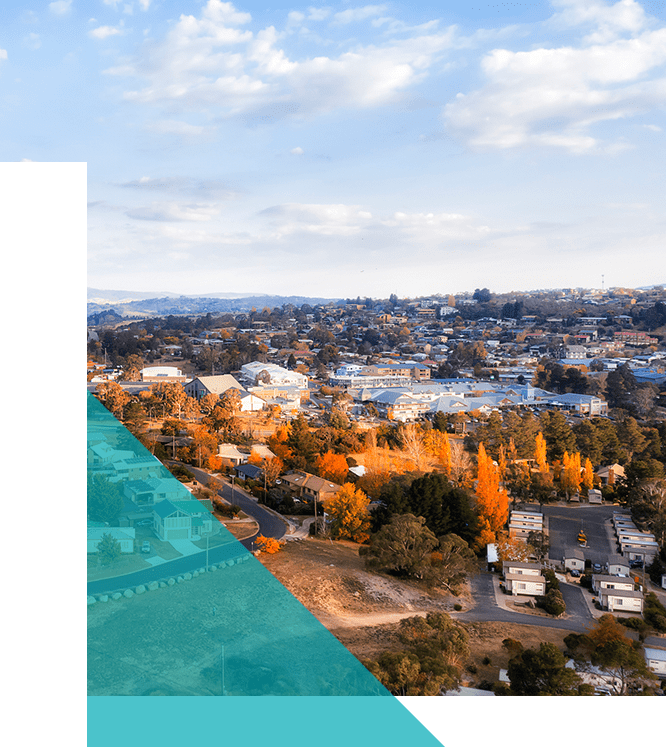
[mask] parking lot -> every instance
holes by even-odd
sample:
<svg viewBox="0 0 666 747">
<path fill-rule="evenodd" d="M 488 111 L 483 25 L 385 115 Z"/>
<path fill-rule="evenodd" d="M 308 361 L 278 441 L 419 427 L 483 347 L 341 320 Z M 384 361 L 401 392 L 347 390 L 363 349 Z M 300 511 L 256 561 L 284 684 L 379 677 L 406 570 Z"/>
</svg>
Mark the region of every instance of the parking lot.
<svg viewBox="0 0 666 747">
<path fill-rule="evenodd" d="M 544 516 L 547 517 L 550 542 L 549 558 L 560 562 L 571 549 L 580 547 L 577 541 L 578 532 L 582 529 L 587 537 L 587 547 L 582 548 L 586 560 L 604 566 L 610 555 L 617 554 L 618 550 L 612 539 L 612 530 L 608 531 L 607 522 L 619 507 L 600 505 L 551 506 L 545 505 L 543 509 Z"/>
</svg>

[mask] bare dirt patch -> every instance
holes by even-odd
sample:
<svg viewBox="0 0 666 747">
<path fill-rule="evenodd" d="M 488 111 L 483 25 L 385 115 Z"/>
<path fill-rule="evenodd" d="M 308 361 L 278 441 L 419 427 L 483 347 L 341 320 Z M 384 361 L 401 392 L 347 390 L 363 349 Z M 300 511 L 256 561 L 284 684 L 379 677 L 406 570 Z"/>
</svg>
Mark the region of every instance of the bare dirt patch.
<svg viewBox="0 0 666 747">
<path fill-rule="evenodd" d="M 327 627 L 354 656 L 361 660 L 376 658 L 385 650 L 402 650 L 398 635 L 400 620 L 417 615 L 423 616 L 432 611 L 452 612 L 454 603 L 462 603 L 465 609 L 470 602 L 468 589 L 460 598 L 441 590 L 431 590 L 421 585 L 366 571 L 363 560 L 358 554 L 358 544 L 311 539 L 301 542 L 288 543 L 277 555 L 259 555 L 260 559 L 267 569 Z M 463 684 L 474 686 L 499 681 L 499 669 L 508 667 L 509 653 L 501 646 L 505 638 L 515 638 L 526 648 L 538 647 L 541 642 L 552 642 L 564 651 L 563 639 L 570 631 L 562 629 L 539 627 L 523 624 L 492 622 L 459 622 L 468 631 L 471 654 L 463 675 Z"/>
<path fill-rule="evenodd" d="M 429 590 L 425 586 L 384 575 L 368 573 L 358 552 L 359 545 L 348 542 L 334 542 L 312 538 L 301 542 L 289 542 L 280 553 L 271 556 L 262 554 L 259 558 L 266 568 L 331 631 L 341 628 L 373 626 L 398 621 L 404 617 L 435 610 L 444 611 L 452 610 L 457 598 L 441 590 Z"/>
</svg>

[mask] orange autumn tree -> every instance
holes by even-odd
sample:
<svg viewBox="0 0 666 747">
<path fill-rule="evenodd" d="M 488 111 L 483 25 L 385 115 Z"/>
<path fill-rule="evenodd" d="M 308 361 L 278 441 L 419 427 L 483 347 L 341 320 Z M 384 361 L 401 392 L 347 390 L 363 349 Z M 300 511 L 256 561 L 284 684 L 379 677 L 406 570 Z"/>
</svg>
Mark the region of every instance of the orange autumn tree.
<svg viewBox="0 0 666 747">
<path fill-rule="evenodd" d="M 347 539 L 359 543 L 367 542 L 370 536 L 369 500 L 365 493 L 350 483 L 345 483 L 332 499 L 325 502 L 325 510 L 328 519 L 331 536 L 335 539 Z"/>
<path fill-rule="evenodd" d="M 287 444 L 287 440 L 289 436 L 290 429 L 290 425 L 284 425 L 277 428 L 274 434 L 269 437 L 268 441 L 268 445 L 271 451 L 284 462 L 289 460 L 294 455 L 291 449 Z"/>
<path fill-rule="evenodd" d="M 349 468 L 345 456 L 341 454 L 337 454 L 328 450 L 325 454 L 318 456 L 315 462 L 317 474 L 324 479 L 329 480 L 337 484 L 342 484 L 347 476 Z"/>
<path fill-rule="evenodd" d="M 257 549 L 268 554 L 275 554 L 281 549 L 284 543 L 274 538 L 260 535 L 256 538 L 255 543 Z"/>
<path fill-rule="evenodd" d="M 477 542 L 479 547 L 495 541 L 497 534 L 502 528 L 508 517 L 508 496 L 506 490 L 500 486 L 500 476 L 498 467 L 487 454 L 482 441 L 479 445 L 477 461 L 478 473 L 476 491 L 476 506 L 481 530 Z"/>
<path fill-rule="evenodd" d="M 252 449 L 250 456 L 248 458 L 248 463 L 254 466 L 262 467 L 263 463 L 263 459 L 256 450 Z"/>
</svg>

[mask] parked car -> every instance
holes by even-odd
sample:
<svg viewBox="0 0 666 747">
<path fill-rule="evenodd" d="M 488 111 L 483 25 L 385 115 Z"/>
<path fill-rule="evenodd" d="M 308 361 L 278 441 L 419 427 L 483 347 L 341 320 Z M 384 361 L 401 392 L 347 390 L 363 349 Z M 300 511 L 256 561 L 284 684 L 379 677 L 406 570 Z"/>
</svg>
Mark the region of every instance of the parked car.
<svg viewBox="0 0 666 747">
<path fill-rule="evenodd" d="M 138 527 L 151 526 L 153 525 L 153 520 L 151 519 L 146 519 L 138 522 L 137 525 Z"/>
<path fill-rule="evenodd" d="M 592 566 L 594 571 L 597 573 L 601 572 L 602 570 L 602 568 L 601 564 L 597 563 L 594 563 Z"/>
<path fill-rule="evenodd" d="M 151 550 L 151 546 L 150 542 L 146 540 L 147 541 L 144 541 L 141 547 L 141 552 L 144 553 L 149 553 Z"/>
<path fill-rule="evenodd" d="M 576 569 L 573 569 L 569 571 L 571 576 L 576 578 L 580 576 L 580 571 Z"/>
</svg>

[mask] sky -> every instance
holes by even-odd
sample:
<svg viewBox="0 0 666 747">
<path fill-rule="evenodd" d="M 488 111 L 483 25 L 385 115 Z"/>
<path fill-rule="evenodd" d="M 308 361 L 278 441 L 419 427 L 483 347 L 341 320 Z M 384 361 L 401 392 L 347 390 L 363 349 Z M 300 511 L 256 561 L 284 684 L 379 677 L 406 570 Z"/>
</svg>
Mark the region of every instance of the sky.
<svg viewBox="0 0 666 747">
<path fill-rule="evenodd" d="M 666 281 L 666 178 L 664 171 L 666 80 L 666 1 L 584 0 L 514 3 L 451 2 L 287 4 L 279 8 L 255 2 L 208 0 L 61 0 L 33 3 L 4 0 L 0 38 L 0 147 L 4 161 L 88 162 L 88 285 L 96 288 L 189 294 L 240 293 L 337 297 L 449 294 L 484 287 L 500 292 L 559 287 L 645 286 Z"/>
</svg>

